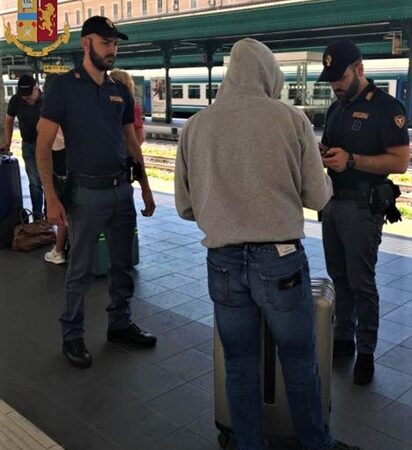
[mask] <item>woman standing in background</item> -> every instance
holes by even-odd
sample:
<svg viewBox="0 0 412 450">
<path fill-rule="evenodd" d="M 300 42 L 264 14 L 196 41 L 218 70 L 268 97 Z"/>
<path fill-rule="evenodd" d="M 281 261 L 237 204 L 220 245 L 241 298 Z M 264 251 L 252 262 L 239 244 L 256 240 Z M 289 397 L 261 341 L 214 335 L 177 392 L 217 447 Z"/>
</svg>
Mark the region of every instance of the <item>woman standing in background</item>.
<svg viewBox="0 0 412 450">
<path fill-rule="evenodd" d="M 110 77 L 121 82 L 126 85 L 135 101 L 134 107 L 135 121 L 134 126 L 136 135 L 139 145 L 143 145 L 142 144 L 145 138 L 143 126 L 142 115 L 140 107 L 138 103 L 135 98 L 135 84 L 132 77 L 125 71 L 120 69 L 115 69 L 110 72 Z"/>
</svg>

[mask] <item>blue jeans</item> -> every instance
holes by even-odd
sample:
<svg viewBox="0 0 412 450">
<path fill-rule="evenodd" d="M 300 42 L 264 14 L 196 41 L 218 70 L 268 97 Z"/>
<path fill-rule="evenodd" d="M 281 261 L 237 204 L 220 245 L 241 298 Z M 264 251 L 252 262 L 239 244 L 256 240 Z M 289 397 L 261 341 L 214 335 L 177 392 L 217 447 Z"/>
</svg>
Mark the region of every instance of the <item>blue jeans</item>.
<svg viewBox="0 0 412 450">
<path fill-rule="evenodd" d="M 43 190 L 41 181 L 38 173 L 35 156 L 35 143 L 29 143 L 22 141 L 22 155 L 25 163 L 25 167 L 26 171 L 29 181 L 29 188 L 32 205 L 32 210 L 34 219 L 41 219 L 43 216 L 42 208 L 43 206 Z"/>
<path fill-rule="evenodd" d="M 263 433 L 263 417 L 260 384 L 260 340 L 261 316 L 265 319 L 277 344 L 280 361 L 282 366 L 295 433 L 300 444 L 307 450 L 321 450 L 330 448 L 334 443 L 323 417 L 320 386 L 315 350 L 314 312 L 307 258 L 301 245 L 295 252 L 280 257 L 274 244 L 242 244 L 208 250 L 208 276 L 210 296 L 214 302 L 216 320 L 225 355 L 226 377 L 226 386 L 232 426 L 237 442 L 237 450 L 261 450 L 266 449 Z"/>
</svg>

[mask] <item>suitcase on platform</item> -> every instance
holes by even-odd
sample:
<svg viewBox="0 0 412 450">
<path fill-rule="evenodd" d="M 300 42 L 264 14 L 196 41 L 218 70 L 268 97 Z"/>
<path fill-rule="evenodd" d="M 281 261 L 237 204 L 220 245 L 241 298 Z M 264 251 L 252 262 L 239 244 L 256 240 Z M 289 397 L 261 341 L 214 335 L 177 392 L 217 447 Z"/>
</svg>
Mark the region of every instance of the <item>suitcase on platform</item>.
<svg viewBox="0 0 412 450">
<path fill-rule="evenodd" d="M 98 239 L 95 256 L 94 269 L 93 271 L 94 275 L 99 276 L 105 275 L 108 271 L 110 265 L 110 261 L 106 239 L 103 233 L 101 233 Z M 137 265 L 139 262 L 139 252 L 138 231 L 136 226 L 133 242 L 133 265 Z"/>
<path fill-rule="evenodd" d="M 268 328 L 262 322 L 262 363 L 261 378 L 262 400 L 264 412 L 264 426 L 266 438 L 272 443 L 283 449 L 294 448 L 294 435 L 288 402 L 281 367 L 276 350 L 276 345 Z M 322 387 L 322 397 L 325 420 L 329 423 L 331 404 L 332 363 L 333 351 L 333 328 L 335 295 L 333 285 L 329 279 L 315 278 L 311 280 L 316 313 L 315 318 L 315 323 L 317 339 L 316 343 L 317 358 Z M 214 384 L 215 406 L 215 420 L 216 426 L 220 432 L 218 441 L 224 450 L 232 434 L 230 427 L 230 419 L 226 395 L 224 358 L 222 345 L 215 324 L 214 333 Z"/>
<path fill-rule="evenodd" d="M 15 158 L 7 156 L 1 156 L 0 159 L 0 248 L 10 246 L 13 235 L 14 226 L 20 223 L 19 215 L 23 205 L 22 190 L 20 172 L 18 160 Z"/>
</svg>

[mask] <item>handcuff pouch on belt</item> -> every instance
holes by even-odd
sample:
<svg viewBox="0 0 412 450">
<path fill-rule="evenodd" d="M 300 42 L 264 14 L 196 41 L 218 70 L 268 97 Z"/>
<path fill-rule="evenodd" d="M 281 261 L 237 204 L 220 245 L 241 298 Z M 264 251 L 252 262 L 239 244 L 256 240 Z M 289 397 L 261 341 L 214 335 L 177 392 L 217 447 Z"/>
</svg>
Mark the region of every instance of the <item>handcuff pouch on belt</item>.
<svg viewBox="0 0 412 450">
<path fill-rule="evenodd" d="M 143 178 L 143 172 L 142 165 L 138 162 L 134 162 L 132 158 L 129 158 L 127 164 L 128 178 L 131 184 L 135 181 L 141 181 Z"/>
<path fill-rule="evenodd" d="M 401 220 L 401 215 L 399 211 L 396 207 L 396 200 L 401 194 L 399 187 L 387 178 L 384 183 L 378 184 L 372 187 L 370 196 L 371 202 L 371 209 L 374 214 L 383 214 L 386 221 L 393 223 Z"/>
<path fill-rule="evenodd" d="M 66 207 L 69 205 L 73 188 L 73 178 L 67 173 L 64 175 L 58 175 L 55 173 L 53 173 L 54 188 L 58 197 L 62 204 Z"/>
</svg>

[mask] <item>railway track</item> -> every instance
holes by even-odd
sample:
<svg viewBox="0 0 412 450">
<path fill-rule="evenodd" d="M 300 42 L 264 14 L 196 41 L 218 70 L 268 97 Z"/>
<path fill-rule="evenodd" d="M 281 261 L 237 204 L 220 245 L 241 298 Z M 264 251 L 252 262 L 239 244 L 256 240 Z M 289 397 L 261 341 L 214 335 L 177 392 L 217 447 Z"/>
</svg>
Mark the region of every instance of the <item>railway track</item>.
<svg viewBox="0 0 412 450">
<path fill-rule="evenodd" d="M 148 168 L 154 168 L 170 172 L 174 172 L 175 168 L 175 158 L 173 157 L 168 157 L 148 155 L 144 154 L 143 157 L 144 155 L 145 166 Z"/>
</svg>

